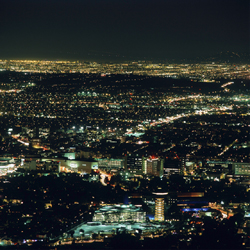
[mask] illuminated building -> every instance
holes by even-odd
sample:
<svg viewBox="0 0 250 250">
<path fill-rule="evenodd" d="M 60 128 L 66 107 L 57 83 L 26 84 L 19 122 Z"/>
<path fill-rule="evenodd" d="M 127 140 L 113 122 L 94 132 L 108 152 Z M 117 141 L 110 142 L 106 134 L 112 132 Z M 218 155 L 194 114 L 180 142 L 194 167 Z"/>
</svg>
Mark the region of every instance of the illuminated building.
<svg viewBox="0 0 250 250">
<path fill-rule="evenodd" d="M 142 164 L 143 174 L 148 175 L 152 175 L 161 177 L 162 175 L 163 177 L 163 173 L 164 159 L 163 159 L 159 157 L 151 156 L 149 157 L 143 157 Z"/>
<path fill-rule="evenodd" d="M 127 155 L 127 169 L 130 174 L 130 175 L 134 176 L 132 175 L 141 175 L 142 173 L 142 156 L 141 156 L 138 154 L 131 154 Z"/>
<path fill-rule="evenodd" d="M 112 159 L 105 158 L 101 158 L 103 159 L 96 159 L 97 162 L 98 160 L 98 167 L 99 169 L 112 170 L 124 170 L 125 168 L 125 159 L 116 159 L 110 158 Z"/>
<path fill-rule="evenodd" d="M 179 193 L 178 192 L 177 197 L 184 198 L 199 198 L 204 197 L 204 192 L 189 192 L 185 193 Z"/>
<path fill-rule="evenodd" d="M 66 154 L 65 152 L 63 156 L 69 159 L 70 160 L 75 160 L 76 158 L 76 153 L 74 152 L 67 152 Z"/>
<path fill-rule="evenodd" d="M 165 217 L 164 216 L 164 198 L 156 198 L 155 201 L 155 220 L 158 221 L 164 221 Z"/>
<path fill-rule="evenodd" d="M 87 173 L 91 173 L 92 170 L 98 169 L 98 164 L 96 161 L 88 160 L 72 160 L 56 159 L 59 161 L 60 165 L 60 172 L 66 172 L 71 171 L 69 172 Z"/>
<path fill-rule="evenodd" d="M 155 192 L 152 193 L 155 195 L 155 221 L 164 221 L 165 219 L 164 213 L 165 205 L 165 196 L 169 194 L 168 193 L 163 191 L 161 188 L 157 188 L 159 189 Z"/>
<path fill-rule="evenodd" d="M 31 139 L 30 140 L 31 145 L 30 143 L 30 145 L 34 148 L 41 148 L 41 138 L 33 138 Z"/>
<path fill-rule="evenodd" d="M 208 205 L 208 201 L 206 200 L 204 196 L 204 192 L 183 192 L 177 194 L 177 206 L 181 208 L 183 211 L 187 211 L 189 210 L 183 210 L 185 208 L 194 209 L 193 211 L 198 211 L 202 209 L 200 208 L 206 208 Z"/>
<path fill-rule="evenodd" d="M 45 172 L 46 171 L 59 172 L 59 162 L 50 160 L 45 161 L 41 161 L 37 160 L 36 163 L 36 170 L 39 171 Z"/>
<path fill-rule="evenodd" d="M 233 164 L 232 168 L 235 175 L 250 175 L 250 163 L 233 163 L 232 166 Z"/>
<path fill-rule="evenodd" d="M 95 212 L 93 219 L 93 221 L 106 222 L 124 222 L 128 221 L 141 222 L 145 222 L 146 220 L 146 212 L 145 212 L 139 207 L 135 207 L 135 206 L 131 204 L 129 205 L 121 205 L 105 206 L 96 211 Z"/>
<path fill-rule="evenodd" d="M 46 158 L 40 157 L 38 156 L 34 157 L 30 156 L 32 157 L 26 157 L 20 160 L 22 161 L 21 166 L 23 166 L 28 169 L 33 170 L 45 170 L 59 169 L 55 171 L 64 172 L 75 172 L 84 174 L 85 173 L 89 174 L 93 170 L 94 170 L 98 169 L 98 162 L 94 160 L 87 160 L 89 159 L 81 160 L 71 160 L 64 158 Z"/>
<path fill-rule="evenodd" d="M 0 176 L 5 175 L 14 171 L 15 169 L 15 163 L 13 158 L 0 158 Z"/>
<path fill-rule="evenodd" d="M 164 176 L 168 176 L 174 174 L 179 174 L 184 171 L 181 171 L 182 167 L 182 165 L 181 167 L 182 162 L 174 160 L 167 160 L 165 163 L 164 172 Z"/>
</svg>

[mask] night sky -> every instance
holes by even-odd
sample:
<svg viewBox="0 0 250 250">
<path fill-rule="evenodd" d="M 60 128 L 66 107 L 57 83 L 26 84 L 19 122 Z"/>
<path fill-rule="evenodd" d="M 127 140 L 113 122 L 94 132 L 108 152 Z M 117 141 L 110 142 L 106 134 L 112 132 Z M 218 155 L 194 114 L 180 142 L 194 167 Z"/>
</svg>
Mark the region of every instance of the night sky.
<svg viewBox="0 0 250 250">
<path fill-rule="evenodd" d="M 0 59 L 49 59 L 90 60 L 104 61 L 113 60 L 157 60 L 194 58 L 200 56 L 212 56 L 220 52 L 231 51 L 241 53 L 249 53 L 250 45 L 250 11 L 249 0 L 66 0 L 0 0 Z"/>
</svg>

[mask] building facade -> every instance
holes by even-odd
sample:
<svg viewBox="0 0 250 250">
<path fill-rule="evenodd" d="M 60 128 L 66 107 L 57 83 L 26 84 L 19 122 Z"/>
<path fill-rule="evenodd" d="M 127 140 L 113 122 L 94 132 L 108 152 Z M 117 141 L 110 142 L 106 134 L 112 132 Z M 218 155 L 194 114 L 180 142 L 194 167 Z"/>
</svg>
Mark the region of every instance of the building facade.
<svg viewBox="0 0 250 250">
<path fill-rule="evenodd" d="M 30 157 L 22 158 L 21 161 L 22 161 L 21 165 L 25 168 L 31 170 L 44 170 L 59 169 L 55 171 L 64 172 L 70 172 L 85 173 L 89 174 L 92 170 L 97 169 L 98 169 L 98 162 L 94 160 L 70 160 L 66 158 L 52 158 L 40 157 L 36 156 L 34 157 Z"/>
<path fill-rule="evenodd" d="M 125 159 L 123 158 L 116 158 L 118 159 L 110 158 L 96 158 L 96 160 L 98 163 L 98 168 L 111 171 L 112 170 L 118 171 L 119 170 L 125 170 Z"/>
<path fill-rule="evenodd" d="M 106 223 L 113 222 L 124 222 L 128 221 L 141 222 L 145 222 L 146 220 L 146 212 L 145 212 L 140 208 L 133 206 L 135 205 L 129 204 L 131 205 L 118 205 L 106 206 L 102 207 L 96 211 L 95 212 L 93 219 L 93 221 L 104 222 L 108 222 Z"/>
<path fill-rule="evenodd" d="M 164 198 L 160 197 L 157 197 L 155 200 L 155 220 L 158 221 L 163 221 L 165 220 L 164 211 Z"/>
<path fill-rule="evenodd" d="M 162 175 L 163 177 L 164 163 L 164 159 L 160 158 L 161 157 L 150 156 L 148 157 L 143 157 L 142 160 L 142 166 L 143 174 L 148 175 L 152 175 L 161 177 Z"/>
<path fill-rule="evenodd" d="M 15 162 L 13 158 L 9 157 L 5 157 L 7 158 L 0 158 L 0 176 L 5 175 L 14 171 L 16 166 L 15 167 Z"/>
<path fill-rule="evenodd" d="M 160 187 L 158 187 L 156 191 L 152 193 L 154 195 L 155 201 L 155 221 L 164 221 L 165 219 L 164 210 L 165 212 L 165 198 L 166 200 L 168 196 L 168 192 L 167 192 Z"/>
<path fill-rule="evenodd" d="M 250 163 L 233 163 L 232 165 L 233 173 L 236 175 L 250 175 Z"/>
<path fill-rule="evenodd" d="M 138 154 L 128 154 L 126 158 L 127 160 L 127 171 L 129 172 L 130 176 L 138 175 L 142 175 L 143 171 L 142 170 L 142 156 Z"/>
</svg>

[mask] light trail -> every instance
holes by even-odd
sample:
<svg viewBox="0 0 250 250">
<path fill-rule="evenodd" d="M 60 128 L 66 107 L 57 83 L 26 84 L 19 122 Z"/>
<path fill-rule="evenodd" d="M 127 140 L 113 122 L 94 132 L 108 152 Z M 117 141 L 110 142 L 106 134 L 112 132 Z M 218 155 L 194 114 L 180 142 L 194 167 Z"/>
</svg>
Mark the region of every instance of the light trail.
<svg viewBox="0 0 250 250">
<path fill-rule="evenodd" d="M 15 139 L 19 142 L 25 145 L 25 146 L 29 146 L 29 142 L 27 142 L 23 140 L 19 139 L 19 137 L 14 135 L 12 135 L 12 138 Z"/>
<path fill-rule="evenodd" d="M 227 86 L 234 84 L 234 82 L 230 82 L 226 83 L 220 86 L 223 88 L 225 88 Z"/>
<path fill-rule="evenodd" d="M 221 107 L 217 107 L 205 110 L 196 110 L 196 111 L 191 113 L 187 113 L 177 114 L 171 117 L 163 118 L 159 118 L 158 121 L 152 122 L 149 125 L 150 127 L 163 124 L 167 124 L 173 121 L 186 117 L 197 115 L 204 115 L 210 113 L 208 112 L 212 112 L 216 111 L 216 112 L 229 110 L 230 109 L 233 107 L 229 106 L 227 107 L 225 106 Z M 142 125 L 143 124 L 138 124 L 137 127 Z"/>
<path fill-rule="evenodd" d="M 224 154 L 224 153 L 230 149 L 230 147 L 232 147 L 238 140 L 237 138 L 236 140 L 232 142 L 229 146 L 226 146 L 222 152 L 217 155 L 220 156 Z"/>
</svg>

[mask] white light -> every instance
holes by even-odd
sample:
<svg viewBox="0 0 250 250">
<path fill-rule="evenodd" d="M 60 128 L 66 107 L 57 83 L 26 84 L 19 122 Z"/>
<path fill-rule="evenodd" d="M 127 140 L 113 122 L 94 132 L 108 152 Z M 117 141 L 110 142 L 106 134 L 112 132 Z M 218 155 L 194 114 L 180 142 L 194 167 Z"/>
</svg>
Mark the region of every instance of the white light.
<svg viewBox="0 0 250 250">
<path fill-rule="evenodd" d="M 75 163 L 70 163 L 70 167 L 75 168 L 77 168 L 77 164 Z"/>
<path fill-rule="evenodd" d="M 152 194 L 159 195 L 167 195 L 169 193 L 165 192 L 167 193 L 154 193 Z"/>
</svg>

